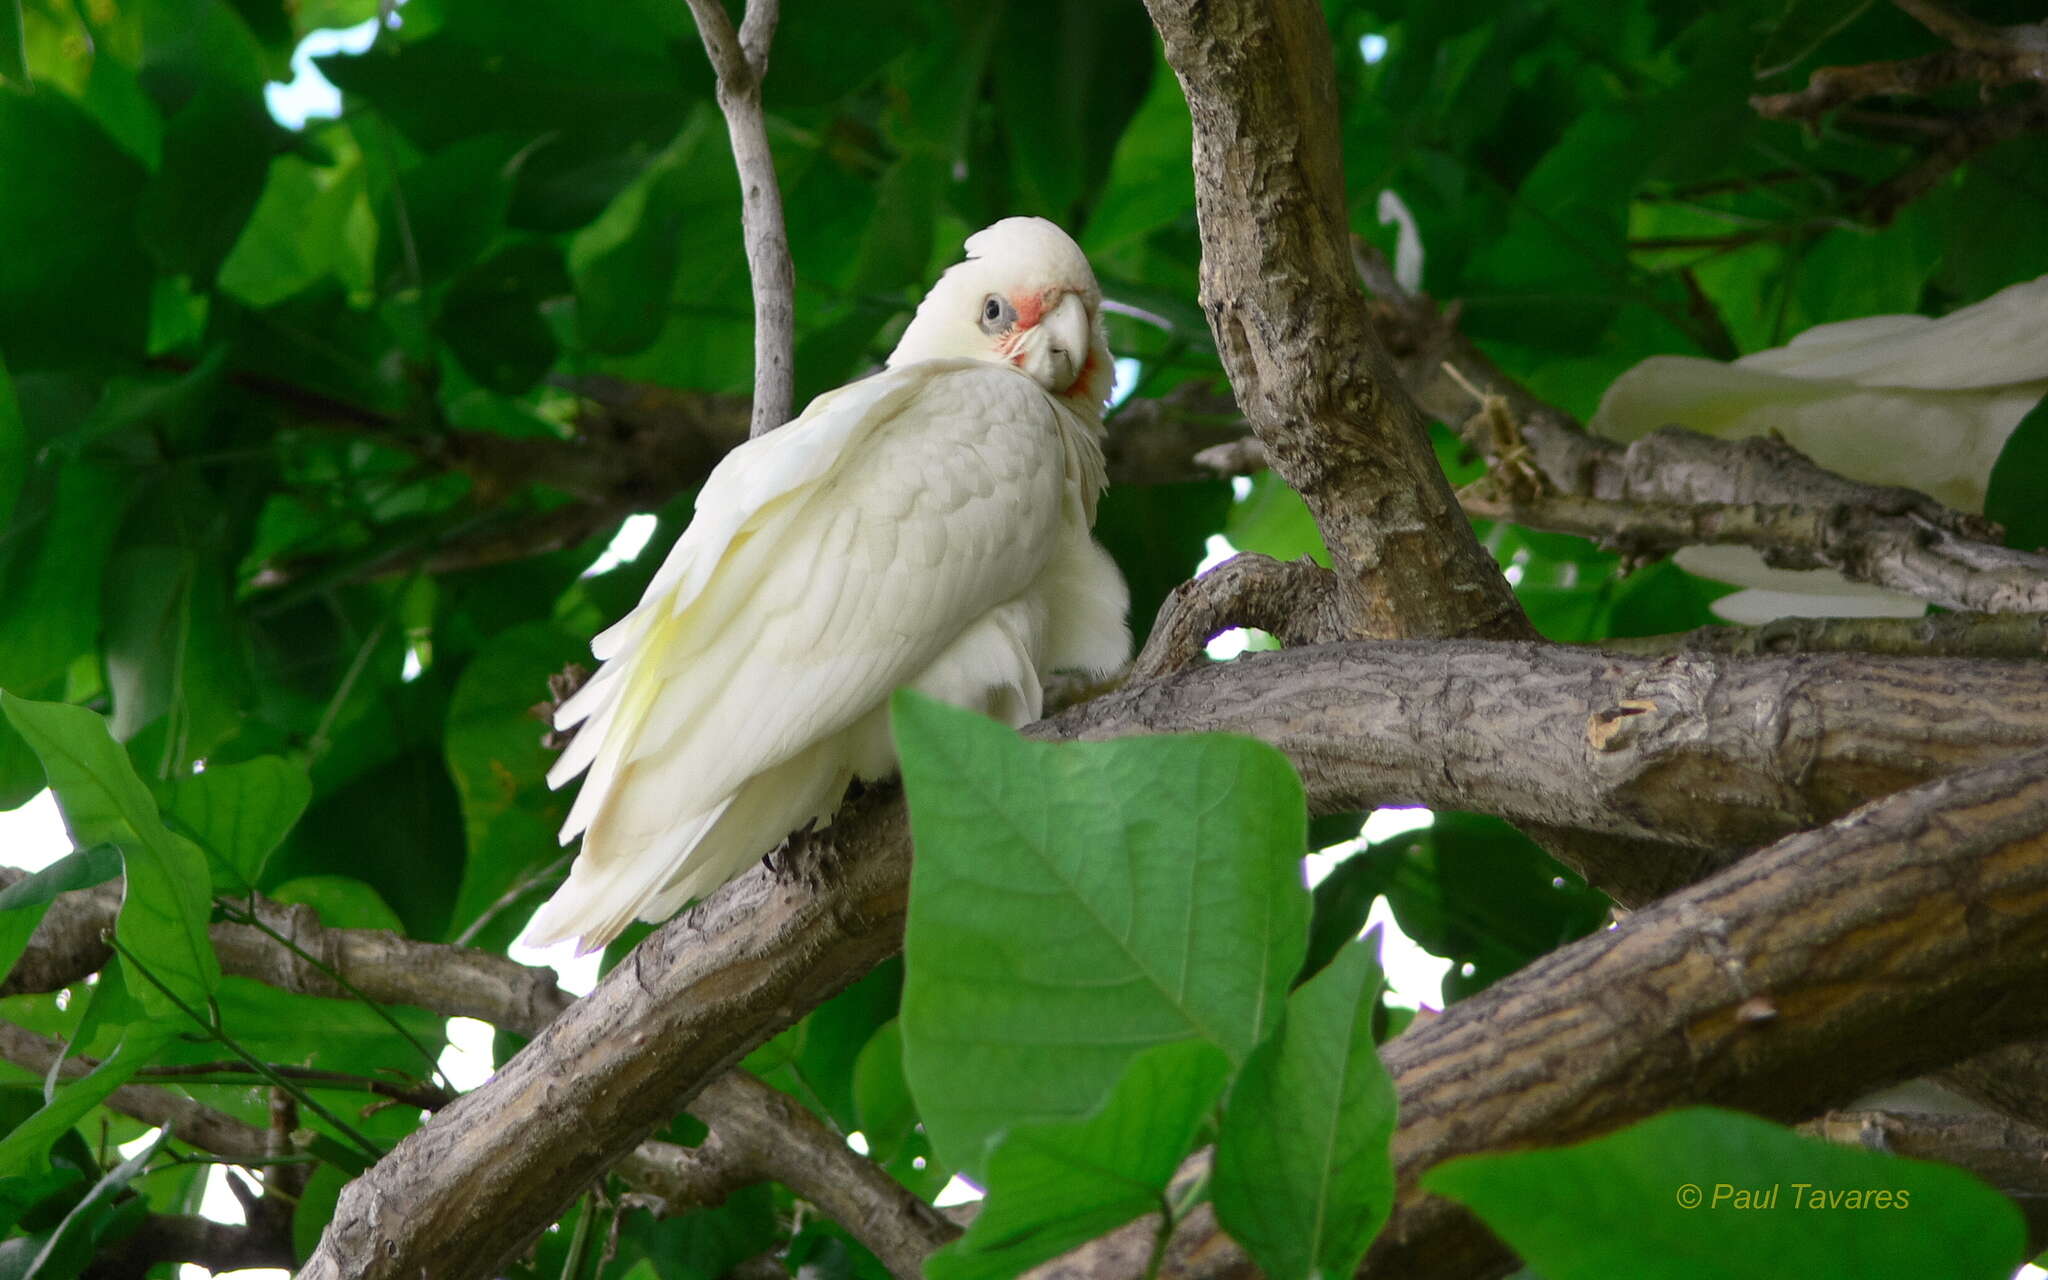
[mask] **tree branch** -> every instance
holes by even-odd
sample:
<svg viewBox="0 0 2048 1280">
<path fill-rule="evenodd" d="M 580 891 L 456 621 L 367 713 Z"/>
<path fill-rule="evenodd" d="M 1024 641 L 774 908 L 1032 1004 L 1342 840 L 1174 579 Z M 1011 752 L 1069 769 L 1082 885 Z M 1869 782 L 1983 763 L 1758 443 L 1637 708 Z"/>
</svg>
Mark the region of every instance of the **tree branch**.
<svg viewBox="0 0 2048 1280">
<path fill-rule="evenodd" d="M 297 1260 L 288 1235 L 248 1226 L 224 1223 L 191 1214 L 150 1214 L 133 1234 L 103 1251 L 80 1274 L 82 1280 L 131 1280 L 161 1263 L 191 1262 L 214 1274 L 256 1268 L 291 1269 Z"/>
<path fill-rule="evenodd" d="M 1948 608 L 1993 613 L 2048 613 L 2048 555 L 2008 549 L 1991 542 L 1985 523 L 1942 508 L 1910 491 L 1846 484 L 1817 467 L 1786 443 L 1763 436 L 1729 443 L 1668 426 L 1620 450 L 1609 476 L 1618 495 L 1593 497 L 1568 493 L 1508 493 L 1484 481 L 1460 494 L 1468 515 L 1594 538 L 1604 547 L 1633 555 L 1662 554 L 1693 544 L 1750 546 L 1763 552 L 1766 564 L 1789 569 L 1832 568 L 1855 580 L 1902 591 Z M 1681 501 L 1681 495 L 1700 492 L 1696 478 L 1724 493 L 1770 488 L 1779 496 L 1794 496 L 1803 481 L 1813 484 L 1806 502 Z"/>
<path fill-rule="evenodd" d="M 715 1204 L 740 1185 L 767 1180 L 777 1181 L 853 1234 L 900 1280 L 918 1280 L 925 1257 L 961 1234 L 961 1229 L 871 1161 L 852 1150 L 841 1137 L 797 1101 L 742 1072 L 730 1072 L 710 1082 L 689 1109 L 715 1127 L 706 1142 L 696 1149 L 667 1148 L 667 1144 L 645 1143 L 618 1168 L 628 1180 L 678 1206 Z"/>
<path fill-rule="evenodd" d="M 1274 467 L 1305 498 L 1334 560 L 1342 612 L 1353 635 L 1386 637 L 1532 634 L 1508 585 L 1459 517 L 1418 413 L 1393 375 L 1350 273 L 1332 55 L 1322 8 L 1308 0 L 1146 0 L 1193 115 L 1197 209 L 1202 241 L 1202 298 L 1225 370 Z"/>
<path fill-rule="evenodd" d="M 168 1089 L 126 1083 L 114 1090 L 102 1104 L 112 1111 L 160 1128 L 171 1127 L 178 1141 L 234 1161 L 258 1164 L 274 1154 L 267 1132 Z M 0 1057 L 20 1068 L 45 1077 L 64 1049 L 63 1043 L 0 1020 Z M 82 1077 L 97 1065 L 94 1060 L 75 1055 L 66 1059 L 59 1078 L 68 1081 Z"/>
<path fill-rule="evenodd" d="M 1628 538 L 1640 549 L 1714 538 L 1767 547 L 1766 560 L 1790 567 L 1834 567 L 1853 579 L 1900 590 L 1951 608 L 1987 612 L 2048 612 L 2048 557 L 2000 546 L 1996 526 L 1908 489 L 1863 484 L 1828 472 L 1787 444 L 1766 436 L 1726 441 L 1671 426 L 1624 445 L 1587 434 L 1569 414 L 1535 397 L 1455 330 L 1455 310 L 1440 311 L 1429 297 L 1402 290 L 1378 254 L 1361 246 L 1357 267 L 1376 298 L 1403 376 L 1427 410 L 1449 423 L 1465 423 L 1459 434 L 1497 466 L 1501 463 L 1487 408 L 1475 406 L 1465 383 L 1502 400 L 1527 461 L 1547 482 L 1541 495 L 1482 489 L 1461 495 L 1471 515 L 1502 517 L 1553 531 Z"/>
<path fill-rule="evenodd" d="M 1477 809 L 1661 841 L 1661 860 L 1586 866 L 1590 879 L 1640 903 L 1758 843 L 1839 814 L 1870 794 L 2048 743 L 2048 690 L 2032 666 L 1830 656 L 1729 661 L 1696 656 L 1649 662 L 1557 646 L 1468 641 L 1321 645 L 1203 666 L 1107 695 L 1033 728 L 1038 737 L 1075 738 L 1205 729 L 1253 733 L 1289 752 L 1319 813 L 1405 802 Z M 814 889 L 751 871 L 653 934 L 590 995 L 554 1021 L 488 1083 L 437 1114 L 345 1192 L 334 1222 L 306 1276 L 476 1276 L 511 1254 L 595 1177 L 733 1062 L 899 948 L 910 856 L 902 806 L 893 788 L 876 788 L 852 803 L 822 836 L 836 873 Z"/>
<path fill-rule="evenodd" d="M 687 0 L 717 78 L 719 104 L 725 117 L 742 190 L 742 226 L 754 295 L 755 327 L 755 390 L 749 435 L 758 437 L 790 420 L 793 394 L 794 277 L 780 195 L 762 107 L 762 81 L 767 71 L 769 48 L 779 16 L 779 0 L 749 0 L 739 33 L 735 34 L 721 0 Z"/>
<path fill-rule="evenodd" d="M 2048 658 L 2048 615 L 1949 613 L 1917 618 L 1781 618 L 1756 626 L 1705 626 L 1683 633 L 1635 638 L 1609 638 L 1596 643 L 1606 651 L 1643 656 L 1698 652 L 1737 657 L 1806 652 L 1862 652 L 1882 655 L 2015 660 Z"/>
<path fill-rule="evenodd" d="M 2048 1030 L 2048 1004 L 2012 998 L 2048 979 L 2048 753 L 2038 751 L 1951 776 L 1870 804 L 1825 827 L 1791 836 L 1714 877 L 1547 956 L 1390 1042 L 1381 1053 L 1399 1091 L 1400 1121 L 1392 1144 L 1398 1184 L 1396 1208 L 1359 1274 L 1422 1280 L 1498 1276 L 1514 1266 L 1508 1251 L 1461 1210 L 1416 1189 L 1422 1172 L 1457 1155 L 1584 1140 L 1680 1103 L 1712 1102 L 1791 1122 L 1967 1055 Z M 1204 1206 L 1175 1232 L 1162 1273 L 1183 1280 L 1249 1280 L 1258 1273 Z M 1098 1256 L 1118 1256 L 1157 1227 L 1141 1221 L 1033 1272 L 1034 1279 L 1099 1277 Z M 2006 1167 L 2009 1152 L 1983 1132 L 1979 1168 Z M 2040 1184 L 2039 1165 L 2022 1186 Z"/>
</svg>

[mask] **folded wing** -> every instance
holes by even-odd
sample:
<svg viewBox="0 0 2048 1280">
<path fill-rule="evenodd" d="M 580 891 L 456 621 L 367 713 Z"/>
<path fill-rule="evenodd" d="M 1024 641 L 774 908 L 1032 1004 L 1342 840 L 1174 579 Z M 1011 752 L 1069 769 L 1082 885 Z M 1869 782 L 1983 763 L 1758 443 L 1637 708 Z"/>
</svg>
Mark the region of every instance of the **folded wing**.
<svg viewBox="0 0 2048 1280">
<path fill-rule="evenodd" d="M 578 934 L 597 946 L 657 899 L 672 911 L 678 888 L 723 881 L 807 818 L 830 815 L 861 752 L 858 731 L 895 688 L 912 683 L 964 635 L 999 618 L 1007 635 L 1019 632 L 1019 604 L 1055 554 L 1069 486 L 1060 410 L 1029 378 L 997 364 L 946 359 L 889 370 L 820 398 L 796 422 L 733 451 L 702 488 L 696 516 L 632 613 L 592 643 L 604 665 L 559 712 L 558 726 L 582 726 L 549 775 L 556 787 L 588 771 L 561 838 L 585 837 L 569 881 L 532 922 L 530 942 Z"/>
</svg>

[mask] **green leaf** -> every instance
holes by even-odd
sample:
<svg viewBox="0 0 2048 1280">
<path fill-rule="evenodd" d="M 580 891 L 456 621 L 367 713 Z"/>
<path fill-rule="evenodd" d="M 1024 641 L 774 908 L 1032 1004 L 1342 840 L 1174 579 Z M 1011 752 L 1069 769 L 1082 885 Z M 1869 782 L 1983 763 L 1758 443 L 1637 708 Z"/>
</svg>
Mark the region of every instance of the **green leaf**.
<svg viewBox="0 0 2048 1280">
<path fill-rule="evenodd" d="M 1755 56 L 1756 75 L 1760 78 L 1781 74 L 1802 61 L 1828 39 L 1846 27 L 1870 7 L 1872 0 L 1787 0 L 1786 6 Z"/>
<path fill-rule="evenodd" d="M 137 997 L 154 1018 L 177 1019 L 177 1001 L 193 1009 L 203 1008 L 219 980 L 219 968 L 206 930 L 210 912 L 209 879 L 203 852 L 165 829 L 155 804 L 101 717 L 86 708 L 27 700 L 0 691 L 0 708 L 40 757 L 75 843 L 83 848 L 110 842 L 121 850 L 127 885 L 114 933 L 122 946 L 145 962 L 166 991 L 147 981 L 138 983 Z"/>
<path fill-rule="evenodd" d="M 2016 549 L 2033 550 L 2048 548 L 2048 397 L 2044 397 L 2020 422 L 2007 439 L 1991 471 L 1987 485 L 1985 515 L 2005 527 L 2007 545 Z"/>
<path fill-rule="evenodd" d="M 262 196 L 277 130 L 257 93 L 209 84 L 167 122 L 162 141 L 162 165 L 143 193 L 140 217 L 144 243 L 169 273 L 188 276 L 199 286 L 210 286 Z"/>
<path fill-rule="evenodd" d="M 100 884 L 120 874 L 121 864 L 118 850 L 109 844 L 76 850 L 0 891 L 0 978 L 4 978 L 20 958 L 50 902 L 59 894 Z"/>
<path fill-rule="evenodd" d="M 1230 487 L 1222 480 L 1161 484 L 1114 486 L 1102 496 L 1094 535 L 1122 567 L 1131 594 L 1129 624 L 1139 641 L 1148 634 L 1160 606 L 1172 589 L 1192 576 L 1205 555 L 1207 541 L 1232 509 Z"/>
<path fill-rule="evenodd" d="M 1402 930 L 1430 952 L 1458 961 L 1445 976 L 1445 999 L 1462 999 L 1562 944 L 1601 928 L 1607 919 L 1608 901 L 1504 821 L 1488 816 L 1440 811 L 1429 828 L 1401 833 L 1353 857 L 1378 863 L 1381 887 Z"/>
<path fill-rule="evenodd" d="M 132 1022 L 123 1032 L 115 1048 L 91 1072 L 60 1087 L 48 1103 L 0 1140 L 0 1176 L 19 1176 L 33 1173 L 51 1144 L 63 1136 L 69 1129 L 178 1037 L 180 1026 L 165 1022 L 147 1020 Z"/>
<path fill-rule="evenodd" d="M 1423 1186 L 1464 1203 L 1547 1280 L 1742 1280 L 1762 1276 L 1892 1278 L 1939 1276 L 1962 1280 L 2005 1280 L 2026 1256 L 2024 1226 L 2013 1204 L 1961 1170 L 1808 1139 L 1746 1114 L 1700 1108 L 1669 1112 L 1608 1136 L 1571 1147 L 1453 1160 L 1426 1173 Z"/>
<path fill-rule="evenodd" d="M 6 199 L 0 199 L 0 245 L 34 245 L 36 251 L 0 253 L 0 344 L 17 376 L 26 369 L 73 363 L 111 352 L 142 353 L 154 272 L 137 239 L 136 218 L 145 172 L 64 94 L 45 91 L 33 95 L 0 91 L 0 173 L 6 173 Z"/>
<path fill-rule="evenodd" d="M 1093 1112 L 1137 1055 L 1149 1047 L 1193 1039 L 1212 1043 L 1238 1064 L 1273 1027 L 1303 951 L 1308 908 L 1300 861 L 1306 826 L 1302 787 L 1283 756 L 1261 743 L 1211 734 L 1054 746 L 1030 742 L 980 716 L 905 692 L 892 704 L 916 850 L 905 945 L 906 977 L 901 1016 L 905 1069 L 935 1150 L 950 1167 L 977 1172 L 1003 1128 L 1077 1119 Z"/>
<path fill-rule="evenodd" d="M 23 692 L 40 692 L 60 681 L 76 658 L 93 650 L 101 628 L 101 581 L 131 484 L 129 478 L 110 468 L 78 457 L 60 463 L 49 503 L 32 517 L 25 502 L 14 526 L 28 535 L 5 572 L 7 608 L 0 611 L 0 686 Z M 36 515 L 40 536 L 27 531 Z"/>
<path fill-rule="evenodd" d="M 78 1269 L 91 1260 L 94 1248 L 107 1228 L 109 1216 L 120 1210 L 115 1201 L 172 1135 L 166 1128 L 140 1150 L 106 1173 L 68 1213 L 29 1265 L 21 1280 L 51 1280 L 76 1274 Z"/>
<path fill-rule="evenodd" d="M 311 798 L 311 784 L 303 765 L 268 754 L 236 764 L 212 766 L 202 773 L 176 779 L 168 786 L 165 807 L 170 816 L 184 824 L 210 856 L 215 873 L 215 888 L 224 891 L 252 891 L 259 881 L 264 864 L 302 814 Z"/>
<path fill-rule="evenodd" d="M 856 1059 L 853 1078 L 856 1126 L 867 1140 L 872 1158 L 885 1165 L 893 1161 L 913 1132 L 917 1122 L 917 1111 L 902 1069 L 902 1039 L 898 1020 L 892 1019 L 877 1029 Z"/>
<path fill-rule="evenodd" d="M 988 1161 L 987 1198 L 966 1236 L 929 1258 L 925 1271 L 930 1280 L 977 1280 L 1013 1276 L 1148 1212 L 1167 1212 L 1166 1189 L 1231 1072 L 1231 1063 L 1220 1049 L 1200 1039 L 1159 1044 L 1136 1056 L 1101 1109 L 1081 1120 L 1020 1124 L 1004 1135 Z"/>
<path fill-rule="evenodd" d="M 26 480 L 29 455 L 28 442 L 12 380 L 8 373 L 4 358 L 0 358 L 0 528 L 8 528 Z"/>
<path fill-rule="evenodd" d="M 1223 531 L 1230 544 L 1241 551 L 1256 552 L 1287 562 L 1309 556 L 1327 568 L 1330 559 L 1315 521 L 1300 496 L 1275 472 L 1265 471 L 1252 478 L 1250 493 L 1231 507 Z"/>
<path fill-rule="evenodd" d="M 571 240 L 567 260 L 575 291 L 577 328 L 591 349 L 620 355 L 643 350 L 659 336 L 667 321 L 671 289 L 681 254 L 680 235 L 692 193 L 694 170 L 701 162 L 699 154 L 713 143 L 708 117 L 695 114 L 673 143 L 608 205 L 604 212 Z"/>
<path fill-rule="evenodd" d="M 1256 1049 L 1230 1094 L 1216 1148 L 1212 1193 L 1219 1222 L 1274 1280 L 1350 1275 L 1391 1209 L 1395 1178 L 1388 1150 L 1396 1119 L 1396 1091 L 1378 1056 L 1372 1023 L 1382 983 L 1377 929 L 1367 939 L 1350 943 L 1328 967 L 1290 996 L 1279 1035 Z"/>
<path fill-rule="evenodd" d="M 311 906 L 326 927 L 335 928 L 386 930 L 404 935 L 405 929 L 401 920 L 374 887 L 360 880 L 340 875 L 308 875 L 287 881 L 273 888 L 270 895 L 280 903 Z"/>
<path fill-rule="evenodd" d="M 454 281 L 442 306 L 438 322 L 439 332 L 466 372 L 487 388 L 516 396 L 532 388 L 553 364 L 560 350 L 553 331 L 540 313 L 541 304 L 570 293 L 571 286 L 558 249 L 541 241 L 507 247 L 469 269 Z"/>
<path fill-rule="evenodd" d="M 1298 981 L 1303 981 L 1319 972 L 1363 931 L 1374 901 L 1387 890 L 1392 868 L 1386 860 L 1355 854 L 1342 860 L 1312 891 L 1312 913 L 1307 952 Z"/>
<path fill-rule="evenodd" d="M 5 9 L 0 9 L 0 79 L 10 79 L 23 88 L 32 86 L 26 55 L 25 31 L 20 0 L 10 0 Z"/>
</svg>

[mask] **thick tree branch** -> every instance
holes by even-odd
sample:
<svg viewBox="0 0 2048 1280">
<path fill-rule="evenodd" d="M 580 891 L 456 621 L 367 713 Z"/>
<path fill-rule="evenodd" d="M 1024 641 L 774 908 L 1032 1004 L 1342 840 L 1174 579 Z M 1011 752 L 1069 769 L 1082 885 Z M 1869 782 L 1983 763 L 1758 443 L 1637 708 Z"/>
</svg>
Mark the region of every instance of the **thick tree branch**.
<svg viewBox="0 0 2048 1280">
<path fill-rule="evenodd" d="M 1369 1254 L 1360 1276 L 1457 1280 L 1501 1274 L 1514 1266 L 1509 1253 L 1460 1209 L 1416 1189 L 1422 1172 L 1456 1155 L 1583 1140 L 1680 1103 L 1716 1102 L 1788 1122 L 1806 1119 L 1865 1091 L 2048 1029 L 2048 1003 L 2013 998 L 2048 981 L 2048 751 L 2036 751 L 1939 780 L 1868 805 L 1823 828 L 1794 835 L 1698 885 L 1549 955 L 1387 1044 L 1382 1055 L 1399 1091 L 1400 1121 L 1393 1146 L 1399 1192 L 1394 1214 Z M 1163 1274 L 1191 1280 L 1249 1280 L 1258 1273 L 1205 1206 L 1175 1232 Z M 1100 1257 L 1117 1257 L 1157 1228 L 1141 1221 L 1033 1273 L 1037 1279 L 1101 1277 Z M 2009 1151 L 1981 1151 L 1978 1167 L 2006 1166 Z M 2021 1186 L 2040 1185 L 2038 1165 Z"/>
<path fill-rule="evenodd" d="M 1974 659 L 2048 659 L 2048 615 L 1952 613 L 1916 618 L 1781 618 L 1756 626 L 1706 626 L 1682 633 L 1636 638 L 1612 638 L 1598 641 L 1598 647 L 1613 652 L 1647 656 L 1691 651 L 1738 657 L 1777 653 L 1864 652 L 1873 654 Z"/>
<path fill-rule="evenodd" d="M 755 390 L 749 435 L 759 436 L 785 423 L 791 415 L 793 393 L 794 279 L 781 200 L 762 105 L 762 81 L 767 71 L 769 48 L 779 16 L 779 0 L 749 0 L 739 32 L 734 32 L 721 0 L 687 0 L 717 77 L 719 105 L 725 116 L 742 192 L 742 227 L 753 287 L 755 320 Z"/>
<path fill-rule="evenodd" d="M 1927 662 L 1836 656 L 1727 661 L 1695 656 L 1651 662 L 1556 646 L 1471 642 L 1324 645 L 1204 665 L 1080 705 L 1033 732 L 1065 738 L 1206 729 L 1252 733 L 1280 746 L 1300 769 L 1318 813 L 1402 802 L 1485 809 L 1560 826 L 1645 836 L 1666 850 L 1662 860 L 1585 866 L 1592 880 L 1639 904 L 1754 845 L 1841 813 L 1868 795 L 2048 743 L 2048 689 L 2032 664 Z M 824 835 L 836 873 L 816 889 L 779 882 L 762 870 L 745 875 L 652 935 L 590 995 L 554 1021 L 490 1082 L 439 1113 L 348 1189 L 309 1276 L 479 1275 L 562 1211 L 568 1200 L 737 1059 L 898 948 L 907 893 L 908 845 L 901 802 L 885 787 L 855 800 Z"/>
<path fill-rule="evenodd" d="M 1859 485 L 1862 500 L 1828 493 L 1842 483 L 1780 441 L 1756 436 L 1731 452 L 1724 442 L 1669 426 L 1620 450 L 1610 475 L 1620 495 L 1592 497 L 1566 493 L 1507 494 L 1495 486 L 1474 487 L 1460 494 L 1469 515 L 1595 538 L 1605 547 L 1634 555 L 1662 554 L 1694 544 L 1747 546 L 1761 550 L 1767 563 L 1790 569 L 1832 568 L 1850 578 L 1909 593 L 1948 608 L 1995 613 L 2048 613 L 2048 556 L 1997 546 L 1981 523 L 1932 506 L 1928 500 L 1896 501 L 1906 491 Z M 1809 503 L 1676 501 L 1703 459 L 1713 472 L 1710 483 L 1725 474 L 1732 455 L 1744 464 L 1755 458 L 1752 478 L 1768 469 L 1771 480 L 1741 486 L 1752 491 L 1765 484 L 1789 497 L 1800 478 L 1829 481 L 1813 488 Z M 1738 472 L 1727 477 L 1739 485 L 1744 477 Z"/>
<path fill-rule="evenodd" d="M 1378 254 L 1361 246 L 1357 266 L 1379 303 L 1379 314 L 1405 380 L 1429 412 L 1461 428 L 1465 440 L 1499 466 L 1487 408 L 1475 406 L 1465 383 L 1502 400 L 1524 458 L 1546 482 L 1536 496 L 1489 486 L 1461 495 L 1474 516 L 1500 516 L 1554 531 L 1623 538 L 1623 544 L 1645 549 L 1714 538 L 1767 548 L 1766 559 L 1790 567 L 1834 567 L 1853 579 L 1895 589 L 1956 609 L 1989 612 L 2048 612 L 2048 558 L 2000 546 L 1996 526 L 1908 489 L 1864 484 L 1826 471 L 1784 442 L 1767 437 L 1723 441 L 1678 427 L 1666 427 L 1626 445 L 1589 435 L 1569 414 L 1537 398 L 1493 363 L 1455 328 L 1455 310 L 1439 311 L 1432 299 L 1400 289 Z"/>
<path fill-rule="evenodd" d="M 1351 276 L 1331 48 L 1321 7 L 1309 0 L 1147 0 L 1192 113 L 1203 303 L 1233 388 L 1275 468 L 1307 501 L 1334 559 L 1343 614 L 1357 636 L 1528 635 L 1528 625 L 1504 579 L 1461 519 L 1425 434 L 1423 420 L 1394 377 Z"/>
</svg>

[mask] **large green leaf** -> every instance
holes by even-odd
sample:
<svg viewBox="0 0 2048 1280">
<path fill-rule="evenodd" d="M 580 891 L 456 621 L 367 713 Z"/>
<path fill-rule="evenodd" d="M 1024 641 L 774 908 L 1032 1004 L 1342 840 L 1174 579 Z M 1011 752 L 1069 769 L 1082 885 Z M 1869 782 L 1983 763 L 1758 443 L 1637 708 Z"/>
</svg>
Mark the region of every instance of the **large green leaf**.
<svg viewBox="0 0 2048 1280">
<path fill-rule="evenodd" d="M 12 380 L 8 373 L 4 358 L 0 358 L 0 528 L 6 528 L 12 518 L 17 500 L 25 483 L 29 455 L 28 442 Z"/>
<path fill-rule="evenodd" d="M 178 1006 L 202 1010 L 221 976 L 207 931 L 210 910 L 209 877 L 203 852 L 166 829 L 155 804 L 102 717 L 85 708 L 27 700 L 0 691 L 0 709 L 40 757 L 75 844 L 85 848 L 110 843 L 121 850 L 126 886 L 114 933 L 119 943 L 148 967 L 156 981 L 138 981 L 136 996 L 152 1017 L 170 1022 L 181 1017 Z"/>
<path fill-rule="evenodd" d="M 39 692 L 61 679 L 74 660 L 93 649 L 101 628 L 100 582 L 132 481 L 114 469 L 77 457 L 60 463 L 49 496 L 27 529 L 30 503 L 23 503 L 22 519 L 15 527 L 22 530 L 22 545 L 6 566 L 5 585 L 9 606 L 0 612 L 0 686 L 20 692 Z"/>
<path fill-rule="evenodd" d="M 5 198 L 0 200 L 0 243 L 15 248 L 0 255 L 0 346 L 14 370 L 75 363 L 109 354 L 141 355 L 154 272 L 138 241 L 136 221 L 145 172 L 68 98 L 46 90 L 33 95 L 0 90 L 0 173 L 6 174 Z"/>
<path fill-rule="evenodd" d="M 1347 945 L 1330 965 L 1290 996 L 1279 1035 L 1256 1049 L 1230 1093 L 1216 1149 L 1212 1192 L 1219 1222 L 1274 1280 L 1349 1275 L 1391 1209 L 1395 1181 L 1388 1149 L 1396 1118 L 1396 1091 L 1377 1054 L 1373 1022 L 1382 980 L 1375 935 Z"/>
<path fill-rule="evenodd" d="M 9 80 L 26 89 L 31 83 L 27 59 L 21 0 L 9 0 L 4 8 L 0 8 L 0 79 Z"/>
<path fill-rule="evenodd" d="M 987 1198 L 966 1235 L 928 1260 L 925 1273 L 932 1280 L 986 1280 L 1014 1275 L 1148 1212 L 1171 1213 L 1166 1197 L 1168 1185 L 1229 1076 L 1231 1063 L 1221 1050 L 1206 1041 L 1190 1040 L 1155 1045 L 1135 1057 L 1101 1109 L 1084 1119 L 1017 1125 L 1004 1136 L 988 1161 Z"/>
<path fill-rule="evenodd" d="M 1055 746 L 1027 742 L 980 716 L 906 693 L 892 704 L 916 848 L 905 948 L 906 978 L 901 1017 L 906 1073 L 936 1152 L 951 1166 L 978 1172 L 996 1135 L 1015 1125 L 1076 1119 L 1094 1111 L 1137 1054 L 1151 1046 L 1193 1039 L 1212 1043 L 1238 1065 L 1277 1022 L 1286 988 L 1302 958 L 1308 909 L 1301 868 L 1306 813 L 1299 781 L 1280 753 L 1250 740 L 1205 735 Z"/>
<path fill-rule="evenodd" d="M 211 857 L 217 888 L 225 892 L 252 891 L 259 882 L 264 864 L 302 814 L 311 798 L 311 785 L 303 765 L 268 754 L 241 763 L 212 766 L 202 773 L 176 779 L 168 786 L 164 809 L 188 828 Z"/>
<path fill-rule="evenodd" d="M 2023 1222 L 2012 1203 L 1960 1170 L 1805 1138 L 1746 1114 L 1700 1108 L 1667 1113 L 1603 1138 L 1566 1148 L 1456 1159 L 1424 1176 L 1425 1188 L 1463 1202 L 1547 1280 L 1750 1280 L 1784 1276 L 1977 1280 L 2005 1280 L 2026 1257 Z"/>
</svg>

